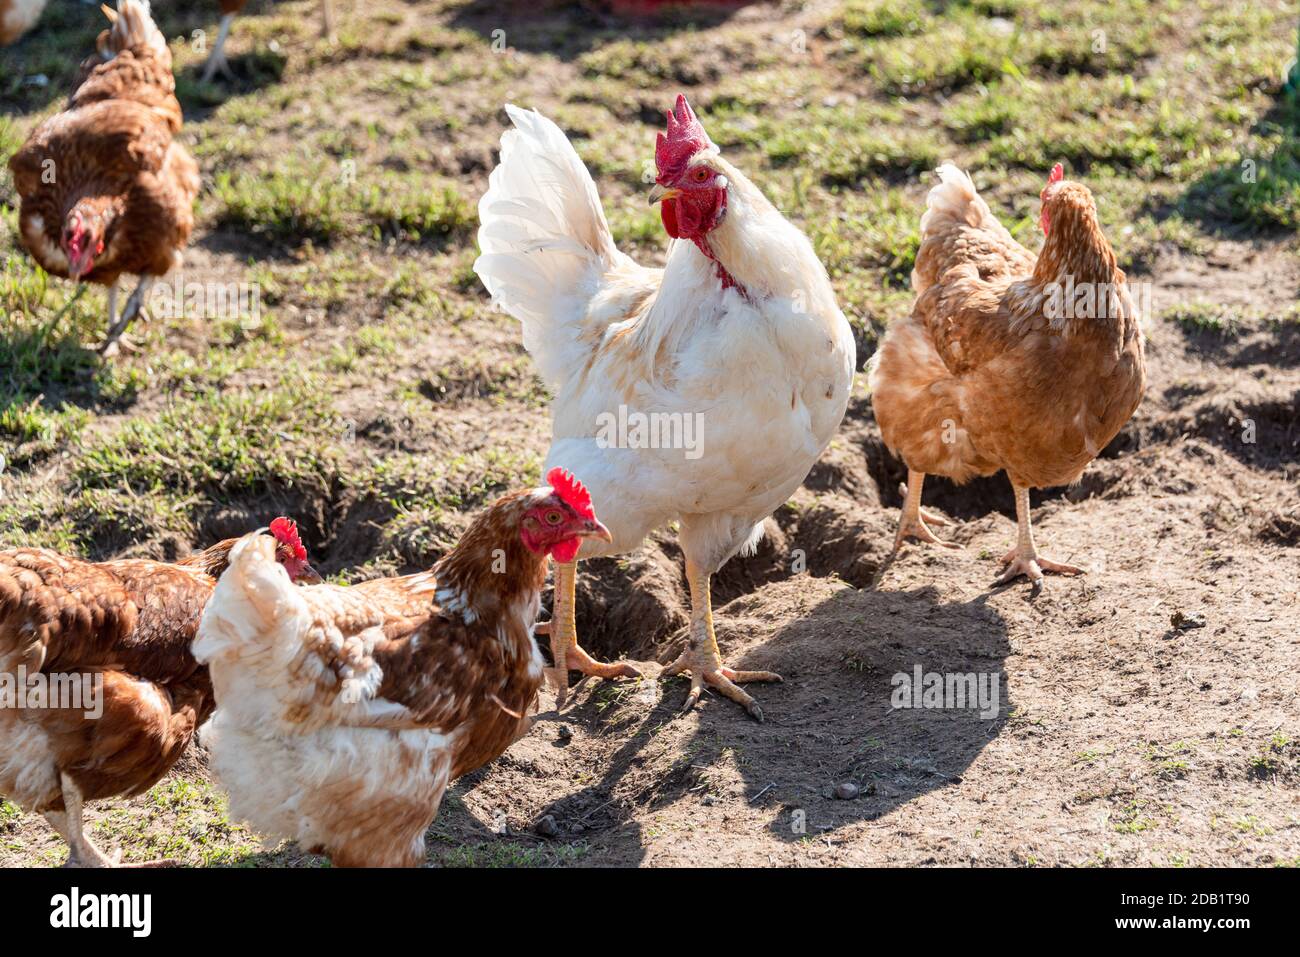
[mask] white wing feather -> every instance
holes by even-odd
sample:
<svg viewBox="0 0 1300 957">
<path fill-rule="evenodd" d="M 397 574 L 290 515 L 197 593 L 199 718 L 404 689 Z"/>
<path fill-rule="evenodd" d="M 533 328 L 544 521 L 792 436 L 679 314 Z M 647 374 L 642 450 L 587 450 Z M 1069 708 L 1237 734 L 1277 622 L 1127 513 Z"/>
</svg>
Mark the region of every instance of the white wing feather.
<svg viewBox="0 0 1300 957">
<path fill-rule="evenodd" d="M 481 253 L 473 268 L 495 301 L 523 324 L 523 340 L 545 380 L 556 391 L 575 367 L 580 367 L 590 347 L 581 341 L 588 305 L 610 268 L 631 261 L 617 250 L 591 176 L 560 128 L 537 112 L 506 105 L 506 110 L 515 128 L 503 134 L 500 163 L 490 176 L 489 188 L 479 204 L 480 226 L 478 237 Z"/>
</svg>

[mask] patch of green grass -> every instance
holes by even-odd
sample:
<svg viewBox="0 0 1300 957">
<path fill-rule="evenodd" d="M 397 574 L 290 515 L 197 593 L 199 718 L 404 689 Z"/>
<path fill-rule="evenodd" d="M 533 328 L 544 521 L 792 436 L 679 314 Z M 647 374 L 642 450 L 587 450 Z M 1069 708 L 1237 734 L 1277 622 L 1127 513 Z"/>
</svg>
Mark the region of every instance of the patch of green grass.
<svg viewBox="0 0 1300 957">
<path fill-rule="evenodd" d="M 735 64 L 744 63 L 749 70 L 757 70 L 777 61 L 777 48 L 773 43 L 762 44 L 758 37 L 734 34 L 721 38 L 704 56 L 696 39 L 689 33 L 653 42 L 627 39 L 607 43 L 579 57 L 578 64 L 585 78 L 604 81 L 611 79 L 623 80 L 649 90 L 680 86 L 693 86 L 718 80 Z M 664 108 L 672 107 L 670 101 Z"/>
<path fill-rule="evenodd" d="M 1187 758 L 1195 752 L 1191 744 L 1179 741 L 1166 746 L 1151 745 L 1147 750 L 1147 759 L 1154 764 L 1157 776 L 1165 780 L 1175 780 L 1184 778 L 1192 768 Z"/>
<path fill-rule="evenodd" d="M 0 797 L 0 835 L 16 830 L 20 825 L 24 816 L 23 811 L 16 805 Z"/>
<path fill-rule="evenodd" d="M 1192 332 L 1213 334 L 1222 337 L 1234 335 L 1240 327 L 1241 318 L 1235 311 L 1203 301 L 1194 301 L 1176 306 L 1162 313 L 1162 318 L 1175 323 Z"/>
<path fill-rule="evenodd" d="M 52 389 L 92 391 L 99 363 L 96 355 L 84 346 L 102 333 L 104 293 L 97 287 L 87 287 L 78 299 L 76 285 L 48 275 L 23 254 L 0 252 L 0 404 L 29 400 Z"/>
<path fill-rule="evenodd" d="M 1154 27 L 1142 15 L 1141 5 L 1092 3 L 1073 11 L 1067 22 L 1055 22 L 1049 8 L 1026 8 L 989 17 L 986 11 L 955 7 L 920 35 L 867 42 L 856 52 L 863 69 L 891 95 L 910 95 L 962 88 L 1007 77 L 1022 78 L 1032 74 L 1102 73 L 1130 69 L 1138 60 L 1154 51 Z"/>
<path fill-rule="evenodd" d="M 1203 214 L 1261 230 L 1300 230 L 1300 108 L 1292 107 L 1290 125 L 1266 123 L 1243 149 L 1238 160 L 1207 175 L 1189 190 L 1188 205 Z"/>
<path fill-rule="evenodd" d="M 432 186 L 425 176 L 402 177 L 387 175 L 374 179 L 354 179 L 355 171 L 312 173 L 292 163 L 263 175 L 218 173 L 212 188 L 218 207 L 215 220 L 222 226 L 243 229 L 281 242 L 300 244 L 304 242 L 327 243 L 369 230 L 376 236 L 416 241 L 441 240 L 465 231 L 477 221 L 474 210 L 453 185 Z"/>
<path fill-rule="evenodd" d="M 263 174 L 235 174 L 224 171 L 217 173 L 211 190 L 220 207 L 215 220 L 219 225 L 268 236 L 279 241 L 298 243 L 305 241 L 328 242 L 344 234 L 346 227 L 347 190 L 335 178 L 305 175 L 301 173 L 274 171 Z"/>
<path fill-rule="evenodd" d="M 1245 815 L 1230 822 L 1233 829 L 1240 833 L 1256 836 L 1268 836 L 1274 834 L 1274 829 L 1266 823 L 1260 821 L 1257 815 Z"/>
<path fill-rule="evenodd" d="M 1285 771 L 1291 762 L 1287 758 L 1298 750 L 1289 736 L 1281 732 L 1276 732 L 1265 747 L 1249 759 L 1249 772 L 1252 777 L 1261 778 L 1273 778 Z"/>
<path fill-rule="evenodd" d="M 362 215 L 381 235 L 414 241 L 440 240 L 465 231 L 477 224 L 477 213 L 454 186 L 446 185 L 438 187 L 429 183 L 424 176 L 414 179 L 390 179 L 366 186 L 359 197 L 359 207 Z"/>
<path fill-rule="evenodd" d="M 155 415 L 131 420 L 114 433 L 87 444 L 73 474 L 87 488 L 169 489 L 183 494 L 204 490 L 226 494 L 275 487 L 328 484 L 336 471 L 337 445 L 345 431 L 319 385 L 298 381 L 263 389 L 206 394 L 177 402 Z"/>
<path fill-rule="evenodd" d="M 584 843 L 552 843 L 533 845 L 507 840 L 471 844 L 463 843 L 449 850 L 433 850 L 429 859 L 443 867 L 482 868 L 526 868 L 569 866 L 589 854 L 590 848 Z"/>
<path fill-rule="evenodd" d="M 192 865 L 206 866 L 235 864 L 260 850 L 259 842 L 248 830 L 228 822 L 226 798 L 211 784 L 173 775 L 156 784 L 140 801 L 115 804 L 92 828 L 92 837 L 104 848 L 119 846 L 127 863 L 163 858 L 176 859 Z"/>
<path fill-rule="evenodd" d="M 925 4 L 919 0 L 849 0 L 844 6 L 840 16 L 840 25 L 847 34 L 865 37 L 896 37 L 916 34 L 923 30 L 929 18 Z"/>
<path fill-rule="evenodd" d="M 877 282 L 903 290 L 910 289 L 910 275 L 920 243 L 919 218 L 915 199 L 902 190 L 874 183 L 841 199 L 839 215 L 819 215 L 811 209 L 805 227 L 816 251 L 833 279 L 860 274 L 864 269 Z"/>
<path fill-rule="evenodd" d="M 1137 834 L 1157 827 L 1157 822 L 1152 818 L 1143 815 L 1143 802 L 1132 802 L 1118 810 L 1111 818 L 1111 826 L 1117 833 L 1128 834 Z"/>
</svg>

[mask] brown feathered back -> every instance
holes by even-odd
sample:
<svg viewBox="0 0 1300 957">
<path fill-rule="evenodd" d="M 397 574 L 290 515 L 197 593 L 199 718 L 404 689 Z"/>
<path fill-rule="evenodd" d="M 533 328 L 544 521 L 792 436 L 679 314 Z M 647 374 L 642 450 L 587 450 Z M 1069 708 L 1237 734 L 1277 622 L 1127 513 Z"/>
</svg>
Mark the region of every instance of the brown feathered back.
<svg viewBox="0 0 1300 957">
<path fill-rule="evenodd" d="M 84 708 L 51 708 L 0 717 L 0 748 L 8 757 L 0 763 L 0 791 L 32 810 L 59 810 L 63 803 L 57 772 L 69 774 L 87 799 L 141 793 L 164 775 L 215 706 L 207 670 L 196 663 L 189 648 L 215 581 L 205 570 L 221 563 L 222 545 L 179 565 L 137 560 L 91 563 L 34 548 L 0 553 L 0 670 L 9 674 L 86 675 L 102 683 L 102 715 L 88 716 Z"/>
</svg>

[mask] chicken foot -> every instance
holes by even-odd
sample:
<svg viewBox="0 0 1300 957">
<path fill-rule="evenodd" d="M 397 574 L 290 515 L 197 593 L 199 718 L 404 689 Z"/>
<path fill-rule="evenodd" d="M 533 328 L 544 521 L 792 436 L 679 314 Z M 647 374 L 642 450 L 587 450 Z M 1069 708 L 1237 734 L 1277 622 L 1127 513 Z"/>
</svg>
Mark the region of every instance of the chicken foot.
<svg viewBox="0 0 1300 957">
<path fill-rule="evenodd" d="M 896 553 L 906 539 L 913 538 L 947 548 L 959 549 L 964 548 L 961 544 L 940 539 L 929 529 L 928 524 L 942 526 L 950 524 L 948 520 L 922 509 L 920 504 L 925 473 L 909 469 L 906 495 L 894 544 L 894 549 Z"/>
<path fill-rule="evenodd" d="M 723 666 L 716 638 L 711 610 L 710 575 L 688 558 L 686 569 L 691 594 L 692 610 L 690 632 L 687 647 L 677 659 L 662 672 L 665 677 L 671 677 L 689 670 L 691 675 L 691 688 L 682 711 L 688 712 L 699 702 L 705 683 L 744 708 L 748 714 L 760 723 L 763 719 L 762 710 L 754 699 L 737 685 L 749 682 L 782 682 L 782 677 L 774 672 L 762 671 L 739 671 Z"/>
<path fill-rule="evenodd" d="M 1029 489 L 1013 484 L 1016 504 L 1018 531 L 1017 545 L 1002 557 L 1001 564 L 1007 566 L 997 580 L 996 584 L 1007 584 L 1022 574 L 1030 580 L 1035 590 L 1041 589 L 1045 572 L 1073 575 L 1084 574 L 1087 570 L 1081 567 L 1057 562 L 1040 556 L 1037 552 L 1031 524 Z"/>
<path fill-rule="evenodd" d="M 620 677 L 639 678 L 640 672 L 629 663 L 619 662 L 606 664 L 595 660 L 577 643 L 576 616 L 575 610 L 577 562 L 555 564 L 555 583 L 552 621 L 538 626 L 534 631 L 550 635 L 554 666 L 548 673 L 557 691 L 557 711 L 567 702 L 569 670 L 576 670 L 583 674 L 609 679 Z"/>
</svg>

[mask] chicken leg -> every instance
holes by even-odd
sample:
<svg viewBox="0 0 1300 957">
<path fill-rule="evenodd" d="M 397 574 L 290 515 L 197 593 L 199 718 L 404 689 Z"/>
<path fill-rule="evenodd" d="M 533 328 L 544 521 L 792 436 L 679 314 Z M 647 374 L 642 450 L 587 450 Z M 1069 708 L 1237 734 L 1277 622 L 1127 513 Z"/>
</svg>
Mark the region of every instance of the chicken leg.
<svg viewBox="0 0 1300 957">
<path fill-rule="evenodd" d="M 110 356 L 115 353 L 117 343 L 130 323 L 142 310 L 145 296 L 156 281 L 153 276 L 143 276 L 138 285 L 129 298 L 120 316 L 112 321 L 105 340 L 100 349 L 101 355 Z M 110 295 L 110 308 L 116 304 L 116 285 Z"/>
<path fill-rule="evenodd" d="M 218 36 L 206 63 L 201 79 L 202 83 L 210 83 L 218 71 L 228 79 L 233 79 L 233 74 L 230 68 L 228 60 L 224 53 L 224 48 L 235 14 L 229 13 L 223 15 L 220 21 Z"/>
<path fill-rule="evenodd" d="M 47 821 L 69 846 L 69 856 L 64 866 L 70 868 L 151 868 L 176 866 L 180 862 L 174 859 L 160 859 L 138 864 L 120 865 L 121 850 L 116 851 L 112 856 L 106 855 L 95 846 L 85 834 L 83 812 L 84 803 L 82 794 L 68 774 L 60 774 L 60 780 L 64 811 L 59 812 L 49 811 L 44 814 Z"/>
<path fill-rule="evenodd" d="M 554 664 L 550 674 L 557 689 L 557 710 L 563 707 L 567 699 L 569 669 L 606 679 L 620 677 L 640 677 L 640 672 L 627 662 L 601 663 L 592 658 L 577 642 L 575 603 L 577 565 L 576 561 L 555 564 L 555 583 L 552 620 L 548 627 Z"/>
<path fill-rule="evenodd" d="M 1013 483 L 1017 511 L 1018 539 L 1016 546 L 1003 557 L 1001 562 L 1006 568 L 997 580 L 997 584 L 1006 584 L 1024 574 L 1036 589 L 1043 587 L 1044 571 L 1072 575 L 1084 574 L 1086 570 L 1082 567 L 1056 562 L 1037 555 L 1031 524 L 1029 489 Z"/>
<path fill-rule="evenodd" d="M 782 682 L 781 676 L 773 672 L 761 671 L 737 671 L 722 665 L 712 619 L 709 573 L 689 559 L 685 567 L 691 594 L 692 609 L 689 640 L 686 649 L 662 674 L 668 678 L 689 670 L 691 674 L 691 687 L 683 711 L 690 711 L 699 701 L 704 685 L 708 684 L 726 697 L 738 703 L 757 721 L 763 721 L 762 711 L 754 698 L 737 686 L 743 682 Z"/>
<path fill-rule="evenodd" d="M 916 538 L 924 542 L 936 544 L 946 548 L 961 549 L 962 544 L 941 540 L 931 532 L 927 523 L 943 526 L 948 524 L 947 520 L 920 508 L 925 473 L 909 469 L 906 495 L 894 544 L 894 552 L 898 551 L 904 541 L 909 538 Z"/>
<path fill-rule="evenodd" d="M 64 773 L 61 777 L 61 787 L 65 809 L 60 812 L 49 811 L 43 815 L 69 846 L 69 855 L 65 866 L 71 868 L 104 868 L 116 866 L 117 862 L 100 851 L 84 834 L 83 807 L 82 796 L 69 776 Z"/>
</svg>

